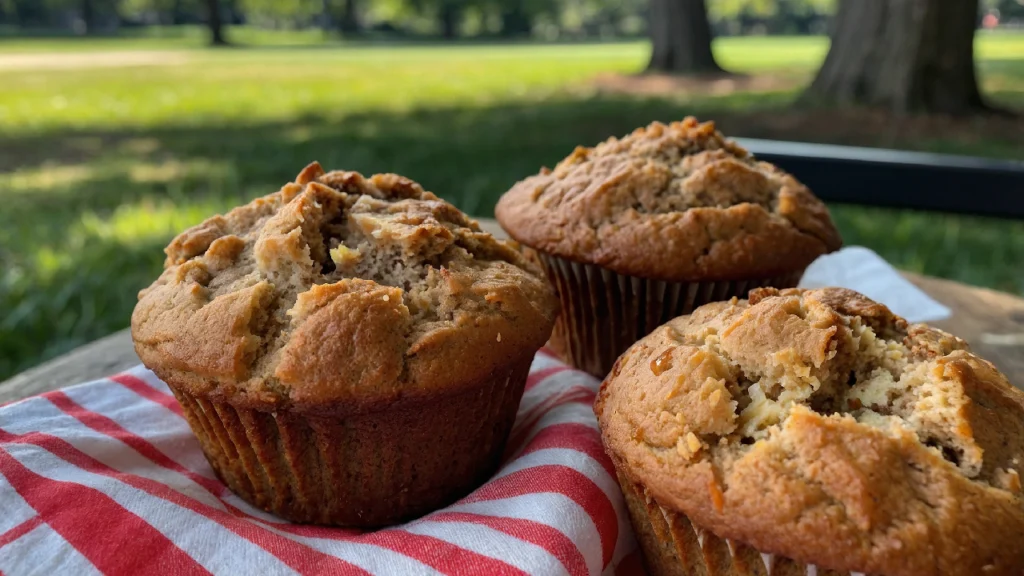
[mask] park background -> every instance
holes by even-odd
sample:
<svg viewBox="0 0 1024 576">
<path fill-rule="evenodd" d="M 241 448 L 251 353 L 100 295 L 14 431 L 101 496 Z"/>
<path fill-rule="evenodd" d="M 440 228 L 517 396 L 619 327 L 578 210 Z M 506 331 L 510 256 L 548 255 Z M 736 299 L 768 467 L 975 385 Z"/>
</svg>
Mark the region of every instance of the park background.
<svg viewBox="0 0 1024 576">
<path fill-rule="evenodd" d="M 590 145 L 656 120 L 669 121 L 691 115 L 714 120 L 727 135 L 940 152 L 1021 160 L 1024 145 L 1024 4 L 1017 0 L 556 0 L 0 0 L 0 379 L 126 326 L 138 291 L 160 274 L 163 246 L 179 230 L 278 188 L 313 159 L 330 168 L 405 174 L 474 216 L 490 217 L 497 198 L 517 180 L 555 163 L 579 144 Z M 1024 222 L 835 204 L 830 207 L 847 245 L 867 245 L 901 268 L 1024 295 Z"/>
</svg>

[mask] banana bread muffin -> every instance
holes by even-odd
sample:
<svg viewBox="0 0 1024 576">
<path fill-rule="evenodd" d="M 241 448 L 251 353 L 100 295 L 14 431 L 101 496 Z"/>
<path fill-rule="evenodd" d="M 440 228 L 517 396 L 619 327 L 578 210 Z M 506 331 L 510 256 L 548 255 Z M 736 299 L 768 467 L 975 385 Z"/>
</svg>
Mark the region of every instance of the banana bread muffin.
<svg viewBox="0 0 1024 576">
<path fill-rule="evenodd" d="M 141 294 L 132 318 L 132 336 L 141 361 L 171 387 L 215 472 L 235 493 L 255 505 L 293 521 L 366 527 L 387 525 L 425 513 L 461 497 L 489 476 L 497 464 L 516 412 L 532 358 L 550 335 L 558 304 L 542 274 L 513 249 L 484 232 L 461 212 L 408 179 L 389 173 L 366 178 L 354 172 L 326 172 L 315 162 L 279 191 L 184 231 L 166 249 L 165 272 Z"/>
<path fill-rule="evenodd" d="M 651 574 L 754 574 L 1011 575 L 1024 574 L 1024 507 L 1020 479 L 1024 457 L 1024 395 L 990 364 L 968 351 L 964 341 L 924 325 L 910 325 L 883 306 L 847 289 L 828 288 L 814 291 L 755 289 L 749 299 L 709 304 L 654 331 L 623 354 L 602 387 L 595 407 L 607 451 L 613 459 Z"/>
<path fill-rule="evenodd" d="M 667 125 L 656 122 L 621 139 L 613 138 L 593 148 L 579 147 L 555 167 L 519 182 L 501 198 L 496 208 L 497 219 L 510 236 L 533 252 L 545 269 L 561 299 L 562 310 L 551 346 L 577 367 L 603 378 L 617 357 L 632 343 L 663 323 L 704 303 L 745 295 L 750 288 L 760 286 L 795 287 L 806 267 L 819 255 L 839 249 L 841 241 L 825 206 L 802 184 L 773 165 L 758 161 L 715 129 L 713 123 L 689 119 Z"/>
</svg>

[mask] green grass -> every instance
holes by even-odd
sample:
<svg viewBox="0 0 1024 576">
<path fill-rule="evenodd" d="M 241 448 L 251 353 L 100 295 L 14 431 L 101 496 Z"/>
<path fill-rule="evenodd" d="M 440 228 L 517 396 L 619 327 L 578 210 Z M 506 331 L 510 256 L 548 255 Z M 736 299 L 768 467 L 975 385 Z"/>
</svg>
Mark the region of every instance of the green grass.
<svg viewBox="0 0 1024 576">
<path fill-rule="evenodd" d="M 896 124 L 867 115 L 794 110 L 787 105 L 824 55 L 828 42 L 821 38 L 737 38 L 718 41 L 715 48 L 723 64 L 735 70 L 790 78 L 793 87 L 771 91 L 739 91 L 715 97 L 685 92 L 667 97 L 636 97 L 598 92 L 590 80 L 603 73 L 630 73 L 642 68 L 648 48 L 640 42 L 575 45 L 362 46 L 325 42 L 317 31 L 279 35 L 236 29 L 235 36 L 263 46 L 220 50 L 200 49 L 203 37 L 196 29 L 176 38 L 0 40 L 0 301 L 0 378 L 127 325 L 137 291 L 159 274 L 163 246 L 175 232 L 211 214 L 279 188 L 311 160 L 366 173 L 393 171 L 412 177 L 474 215 L 490 216 L 497 197 L 518 179 L 560 159 L 577 144 L 590 144 L 656 119 L 669 120 L 691 113 L 716 119 L 732 135 L 888 146 L 1022 158 L 1021 123 L 1011 120 Z M 1024 223 L 835 205 L 832 210 L 848 244 L 868 245 L 900 267 L 1024 294 Z M 1024 35 L 982 35 L 977 43 L 985 91 L 999 103 L 1024 108 Z M 68 52 L 87 53 L 103 67 L 53 67 Z M 151 54 L 147 65 L 112 66 L 116 53 L 131 50 Z M 48 62 L 15 69 L 3 61 L 40 53 Z"/>
</svg>

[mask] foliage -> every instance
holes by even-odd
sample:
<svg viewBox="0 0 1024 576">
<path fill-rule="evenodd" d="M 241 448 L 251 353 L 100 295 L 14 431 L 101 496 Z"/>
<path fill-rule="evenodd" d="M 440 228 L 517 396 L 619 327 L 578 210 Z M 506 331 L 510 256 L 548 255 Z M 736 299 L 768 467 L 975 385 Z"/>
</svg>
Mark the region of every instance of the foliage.
<svg viewBox="0 0 1024 576">
<path fill-rule="evenodd" d="M 362 17 L 370 27 L 412 34 L 441 34 L 446 15 L 455 19 L 456 31 L 463 36 L 512 36 L 529 35 L 550 40 L 562 38 L 634 36 L 643 34 L 646 29 L 647 0 L 355 0 Z M 0 24 L 72 30 L 85 4 L 91 4 L 93 11 L 102 16 L 108 30 L 121 25 L 137 25 L 201 23 L 205 18 L 202 0 L 0 0 Z M 720 32 L 761 31 L 774 33 L 810 31 L 812 23 L 820 22 L 833 11 L 835 0 L 706 0 L 711 17 Z M 351 0 L 220 0 L 222 12 L 235 23 L 244 22 L 274 29 L 316 27 L 328 22 L 338 24 L 344 3 Z M 1016 0 L 987 0 L 992 3 Z"/>
<path fill-rule="evenodd" d="M 239 0 L 238 5 L 239 10 L 245 15 L 248 22 L 255 24 L 263 24 L 272 27 L 279 27 L 285 23 L 289 24 L 293 27 L 301 27 L 314 24 L 316 20 L 324 11 L 325 5 L 330 8 L 333 2 L 325 3 L 319 0 Z"/>
<path fill-rule="evenodd" d="M 246 23 L 274 29 L 315 28 L 327 24 L 339 25 L 345 2 L 354 1 L 368 28 L 405 34 L 440 34 L 442 16 L 447 10 L 455 15 L 458 35 L 470 37 L 497 35 L 512 36 L 527 34 L 543 39 L 639 36 L 646 32 L 647 0 L 220 0 L 222 12 L 233 24 Z M 204 22 L 203 0 L 0 0 L 0 26 L 14 25 L 24 29 L 47 29 L 51 31 L 82 32 L 80 19 L 84 5 L 91 5 L 101 31 L 108 32 L 120 26 L 193 24 Z M 727 35 L 746 33 L 791 34 L 823 33 L 828 17 L 835 12 L 836 0 L 705 0 L 716 34 Z M 997 13 L 1003 23 L 1024 22 L 1024 3 L 1019 0 L 981 0 L 981 11 Z"/>
<path fill-rule="evenodd" d="M 836 0 L 708 0 L 709 18 L 717 27 L 720 32 L 733 34 L 744 33 L 801 34 L 824 32 L 826 19 L 834 13 Z"/>
<path fill-rule="evenodd" d="M 768 18 L 773 17 L 781 13 L 797 15 L 822 14 L 831 14 L 835 8 L 835 0 L 707 0 L 710 17 L 715 20 L 737 19 L 744 15 L 753 17 Z"/>
<path fill-rule="evenodd" d="M 998 14 L 1000 19 L 1005 22 L 1014 21 L 1018 23 L 1024 23 L 1024 3 L 1020 0 L 982 0 L 981 5 L 983 13 L 994 12 Z"/>
</svg>

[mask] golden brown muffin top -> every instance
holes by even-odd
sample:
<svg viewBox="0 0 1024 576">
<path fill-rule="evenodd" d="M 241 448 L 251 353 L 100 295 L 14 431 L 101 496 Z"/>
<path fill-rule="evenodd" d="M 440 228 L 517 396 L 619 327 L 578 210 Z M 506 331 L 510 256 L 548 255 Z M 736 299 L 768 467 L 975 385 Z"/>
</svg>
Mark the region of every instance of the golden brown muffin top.
<svg viewBox="0 0 1024 576">
<path fill-rule="evenodd" d="M 768 288 L 751 291 L 750 299 L 708 304 L 661 327 L 624 353 L 603 385 L 596 406 L 605 444 L 617 467 L 649 489 L 660 504 L 683 513 L 718 536 L 749 543 L 755 548 L 826 568 L 888 575 L 1019 574 L 1024 570 L 1024 502 L 1020 493 L 1024 454 L 1024 395 L 989 363 L 968 351 L 965 341 L 924 325 L 909 325 L 882 305 L 846 289 L 782 290 Z"/>
<path fill-rule="evenodd" d="M 693 117 L 667 125 L 656 122 L 621 139 L 612 138 L 593 148 L 579 147 L 552 170 L 547 169 L 516 184 L 499 201 L 495 213 L 503 228 L 516 240 L 535 249 L 575 261 L 600 265 L 622 274 L 673 281 L 729 280 L 771 277 L 803 269 L 818 256 L 838 249 L 842 243 L 824 204 L 796 179 L 770 164 L 755 160 L 747 151 L 722 136 L 711 122 L 699 123 Z"/>
<path fill-rule="evenodd" d="M 166 249 L 165 271 L 153 285 L 141 291 L 132 319 L 132 333 L 137 352 L 148 368 L 194 393 L 222 397 L 238 405 L 342 410 L 427 393 L 442 393 L 483 381 L 495 369 L 534 353 L 549 337 L 558 305 L 542 275 L 515 250 L 485 232 L 453 206 L 400 175 L 381 174 L 366 178 L 355 172 L 328 172 L 314 162 L 280 191 L 210 219 L 180 234 Z"/>
</svg>

